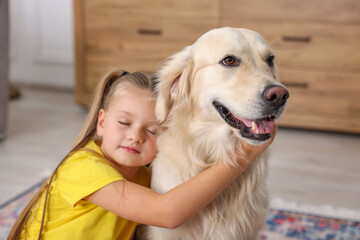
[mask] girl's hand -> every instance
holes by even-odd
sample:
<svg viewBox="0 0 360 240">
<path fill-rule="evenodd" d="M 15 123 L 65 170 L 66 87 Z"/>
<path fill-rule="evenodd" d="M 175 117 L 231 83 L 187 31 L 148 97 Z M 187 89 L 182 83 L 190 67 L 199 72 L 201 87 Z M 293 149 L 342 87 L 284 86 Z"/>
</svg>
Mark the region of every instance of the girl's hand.
<svg viewBox="0 0 360 240">
<path fill-rule="evenodd" d="M 276 135 L 278 127 L 276 124 L 275 127 L 272 133 L 270 139 L 263 143 L 258 145 L 253 145 L 248 143 L 244 141 L 239 141 L 238 145 L 236 150 L 238 158 L 237 157 L 237 162 L 243 169 L 244 170 L 249 166 L 251 162 L 255 160 L 260 154 L 264 152 L 273 141 Z"/>
</svg>

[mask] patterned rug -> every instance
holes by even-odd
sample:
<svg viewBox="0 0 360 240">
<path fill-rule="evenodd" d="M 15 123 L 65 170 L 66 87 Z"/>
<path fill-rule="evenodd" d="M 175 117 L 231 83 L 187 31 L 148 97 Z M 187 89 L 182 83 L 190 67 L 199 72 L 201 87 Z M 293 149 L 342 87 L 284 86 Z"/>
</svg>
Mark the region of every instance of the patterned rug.
<svg viewBox="0 0 360 240">
<path fill-rule="evenodd" d="M 274 209 L 270 209 L 267 221 L 267 228 L 260 234 L 260 240 L 360 240 L 360 222 L 334 218 L 319 216 L 291 211 L 278 210 Z M 41 184 L 40 182 L 31 188 L 5 203 L 0 205 L 0 238 L 1 240 L 6 238 L 11 227 L 17 217 Z"/>
<path fill-rule="evenodd" d="M 31 198 L 36 192 L 42 184 L 43 182 L 42 180 L 41 182 L 35 185 L 29 189 L 20 194 L 4 203 L 0 205 L 0 240 L 2 240 L 6 238 L 10 230 L 16 219 Z"/>
<path fill-rule="evenodd" d="M 360 222 L 318 216 L 301 213 L 270 209 L 267 221 L 267 228 L 261 235 L 260 240 L 293 240 L 297 239 L 306 240 L 360 240 Z"/>
</svg>

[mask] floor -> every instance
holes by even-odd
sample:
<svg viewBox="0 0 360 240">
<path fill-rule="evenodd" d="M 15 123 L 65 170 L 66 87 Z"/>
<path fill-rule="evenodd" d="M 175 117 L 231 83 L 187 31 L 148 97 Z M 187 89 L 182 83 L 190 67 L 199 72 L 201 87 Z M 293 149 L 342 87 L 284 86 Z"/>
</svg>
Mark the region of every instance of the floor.
<svg viewBox="0 0 360 240">
<path fill-rule="evenodd" d="M 306 208 L 315 211 L 320 209 L 334 213 L 348 213 L 354 218 L 360 220 L 360 135 L 343 134 L 280 128 L 271 149 L 268 184 L 272 205 L 286 208 Z M 8 108 L 8 126 L 5 139 L 0 142 L 0 204 L 11 198 L 40 181 L 52 171 L 67 152 L 72 144 L 86 117 L 87 110 L 75 104 L 73 92 L 69 91 L 48 90 L 24 87 L 20 89 L 22 95 L 20 99 L 10 101 Z"/>
</svg>

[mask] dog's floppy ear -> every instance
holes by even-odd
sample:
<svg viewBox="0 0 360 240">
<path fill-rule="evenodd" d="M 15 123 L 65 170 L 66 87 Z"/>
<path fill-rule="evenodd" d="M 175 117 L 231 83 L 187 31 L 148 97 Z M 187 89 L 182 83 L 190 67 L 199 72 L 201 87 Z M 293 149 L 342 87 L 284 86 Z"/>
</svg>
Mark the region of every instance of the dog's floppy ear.
<svg viewBox="0 0 360 240">
<path fill-rule="evenodd" d="M 175 101 L 185 99 L 189 97 L 190 87 L 190 77 L 192 73 L 193 66 L 192 53 L 192 48 L 193 47 L 189 46 L 169 58 L 169 59 L 158 73 L 157 76 L 159 82 L 157 88 L 158 95 L 158 99 L 156 105 L 156 114 L 159 121 L 162 122 L 166 119 Z"/>
</svg>

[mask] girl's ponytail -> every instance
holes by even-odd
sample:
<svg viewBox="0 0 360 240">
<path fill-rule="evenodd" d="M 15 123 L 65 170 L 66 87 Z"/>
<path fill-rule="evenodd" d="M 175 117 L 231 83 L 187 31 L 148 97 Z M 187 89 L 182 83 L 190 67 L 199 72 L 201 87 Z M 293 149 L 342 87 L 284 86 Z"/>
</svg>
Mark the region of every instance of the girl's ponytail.
<svg viewBox="0 0 360 240">
<path fill-rule="evenodd" d="M 105 99 L 110 91 L 111 87 L 115 81 L 123 76 L 128 74 L 128 72 L 119 69 L 115 69 L 105 75 L 101 82 L 97 86 L 91 107 L 84 125 L 83 126 L 73 145 L 71 152 L 75 151 L 84 146 L 85 146 L 88 141 L 95 135 L 99 111 L 104 107 Z"/>
</svg>

